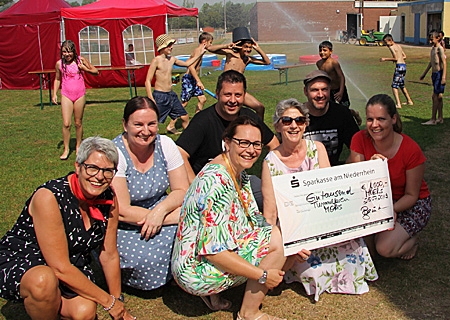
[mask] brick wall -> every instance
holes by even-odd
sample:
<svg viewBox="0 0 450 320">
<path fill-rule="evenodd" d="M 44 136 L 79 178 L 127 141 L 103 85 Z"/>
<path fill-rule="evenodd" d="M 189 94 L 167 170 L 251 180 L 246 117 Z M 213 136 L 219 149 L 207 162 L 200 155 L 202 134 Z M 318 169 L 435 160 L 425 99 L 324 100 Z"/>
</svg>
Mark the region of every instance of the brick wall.
<svg viewBox="0 0 450 320">
<path fill-rule="evenodd" d="M 323 40 L 328 36 L 333 41 L 340 30 L 347 30 L 347 13 L 354 14 L 360 12 L 354 8 L 354 1 L 301 1 L 297 2 L 291 1 L 289 2 L 257 2 L 251 13 L 251 20 L 250 24 L 251 34 L 259 41 L 312 41 L 319 42 Z M 364 8 L 364 25 L 366 29 L 377 29 L 379 17 L 381 15 L 389 15 L 390 9 L 380 9 Z"/>
</svg>

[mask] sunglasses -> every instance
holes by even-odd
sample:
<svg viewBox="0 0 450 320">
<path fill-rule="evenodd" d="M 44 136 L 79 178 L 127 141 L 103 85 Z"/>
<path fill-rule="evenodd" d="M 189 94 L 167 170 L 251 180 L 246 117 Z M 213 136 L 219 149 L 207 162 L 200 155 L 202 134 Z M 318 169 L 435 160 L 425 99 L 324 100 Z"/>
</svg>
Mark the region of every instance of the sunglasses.
<svg viewBox="0 0 450 320">
<path fill-rule="evenodd" d="M 297 125 L 302 125 L 306 123 L 307 119 L 306 117 L 302 116 L 301 116 L 294 118 L 286 116 L 284 116 L 279 119 L 284 126 L 288 126 L 291 125 L 292 121 L 295 121 Z"/>
</svg>

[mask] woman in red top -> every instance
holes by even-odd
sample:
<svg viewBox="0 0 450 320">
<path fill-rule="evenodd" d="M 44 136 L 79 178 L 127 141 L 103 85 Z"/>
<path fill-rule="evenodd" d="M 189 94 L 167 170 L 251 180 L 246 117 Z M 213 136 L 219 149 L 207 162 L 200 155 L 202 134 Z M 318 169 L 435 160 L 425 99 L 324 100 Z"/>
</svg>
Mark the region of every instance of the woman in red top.
<svg viewBox="0 0 450 320">
<path fill-rule="evenodd" d="M 385 257 L 397 257 L 409 260 L 415 256 L 418 246 L 418 238 L 417 233 L 425 227 L 429 220 L 431 213 L 431 199 L 429 191 L 424 179 L 425 157 L 417 143 L 408 136 L 402 133 L 402 124 L 394 101 L 388 95 L 378 94 L 369 99 L 366 106 L 366 130 L 362 130 L 352 137 L 350 161 L 355 162 L 377 159 L 387 160 L 388 164 L 396 217 L 394 229 L 378 233 L 374 237 L 375 248 L 379 254 Z"/>
</svg>

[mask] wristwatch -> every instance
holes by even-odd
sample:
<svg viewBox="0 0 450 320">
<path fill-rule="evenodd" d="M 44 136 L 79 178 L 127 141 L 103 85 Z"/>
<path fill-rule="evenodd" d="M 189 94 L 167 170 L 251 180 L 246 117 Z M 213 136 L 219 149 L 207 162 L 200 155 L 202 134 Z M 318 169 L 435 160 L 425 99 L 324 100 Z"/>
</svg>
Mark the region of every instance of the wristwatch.
<svg viewBox="0 0 450 320">
<path fill-rule="evenodd" d="M 267 280 L 267 272 L 265 269 L 263 272 L 263 275 L 258 279 L 258 283 L 263 284 L 265 284 Z"/>
<path fill-rule="evenodd" d="M 121 295 L 116 299 L 122 302 L 122 304 L 125 300 L 124 295 L 123 294 L 119 294 Z"/>
</svg>

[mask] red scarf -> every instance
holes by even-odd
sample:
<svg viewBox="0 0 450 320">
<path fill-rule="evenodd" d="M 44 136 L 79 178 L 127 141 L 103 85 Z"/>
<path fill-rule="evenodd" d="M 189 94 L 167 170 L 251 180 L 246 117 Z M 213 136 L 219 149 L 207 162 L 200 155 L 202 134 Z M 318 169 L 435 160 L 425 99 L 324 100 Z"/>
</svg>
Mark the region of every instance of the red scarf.
<svg viewBox="0 0 450 320">
<path fill-rule="evenodd" d="M 95 205 L 112 205 L 114 200 L 100 199 L 91 199 L 93 200 L 86 199 L 84 195 L 81 190 L 79 182 L 78 175 L 75 173 L 71 175 L 70 181 L 73 193 L 78 200 L 86 202 L 89 206 L 90 216 L 94 219 L 102 221 L 106 221 L 102 213 Z"/>
</svg>

